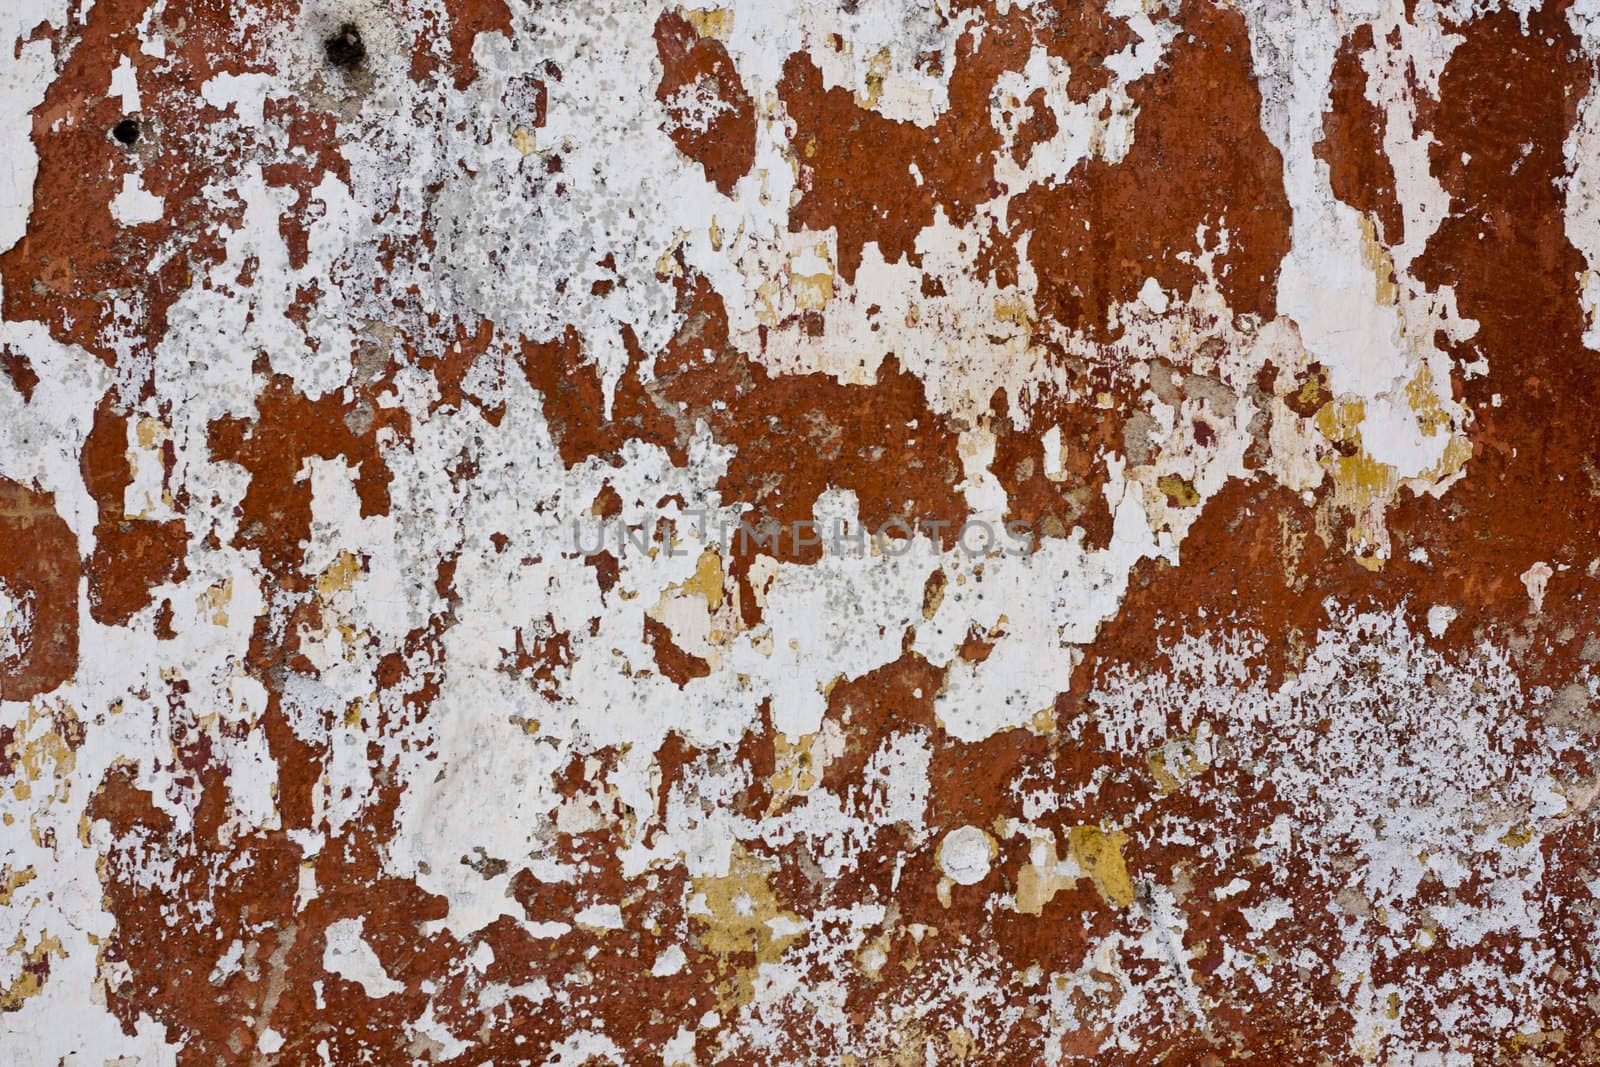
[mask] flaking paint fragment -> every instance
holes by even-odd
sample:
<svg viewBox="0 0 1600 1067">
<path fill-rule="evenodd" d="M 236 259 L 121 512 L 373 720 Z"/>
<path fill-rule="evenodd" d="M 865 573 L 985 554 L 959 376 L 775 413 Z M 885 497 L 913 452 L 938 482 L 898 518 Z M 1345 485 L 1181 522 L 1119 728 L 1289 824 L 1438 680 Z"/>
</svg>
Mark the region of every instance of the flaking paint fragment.
<svg viewBox="0 0 1600 1067">
<path fill-rule="evenodd" d="M 1059 0 L 536 4 L 515 0 L 214 3 L 24 0 L 0 12 L 0 139 L 0 1047 L 18 1063 L 1201 1063 L 1595 1063 L 1594 1009 L 1600 542 L 1600 409 L 1593 384 L 1600 288 L 1600 13 L 1579 3 L 1291 5 Z M 1027 536 L 985 545 L 974 526 Z"/>
</svg>

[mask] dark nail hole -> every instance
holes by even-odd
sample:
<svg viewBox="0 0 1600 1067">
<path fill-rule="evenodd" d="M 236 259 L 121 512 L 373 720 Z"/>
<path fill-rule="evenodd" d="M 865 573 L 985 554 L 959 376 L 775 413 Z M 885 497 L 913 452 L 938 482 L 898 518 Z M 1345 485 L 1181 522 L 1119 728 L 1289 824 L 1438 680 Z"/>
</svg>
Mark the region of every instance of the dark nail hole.
<svg viewBox="0 0 1600 1067">
<path fill-rule="evenodd" d="M 125 118 L 113 126 L 112 134 L 116 140 L 125 145 L 131 146 L 138 140 L 141 131 L 138 121 L 132 118 Z"/>
<path fill-rule="evenodd" d="M 355 23 L 344 23 L 337 34 L 326 39 L 324 43 L 326 57 L 333 66 L 344 69 L 352 69 L 360 65 L 366 56 L 366 48 Z"/>
</svg>

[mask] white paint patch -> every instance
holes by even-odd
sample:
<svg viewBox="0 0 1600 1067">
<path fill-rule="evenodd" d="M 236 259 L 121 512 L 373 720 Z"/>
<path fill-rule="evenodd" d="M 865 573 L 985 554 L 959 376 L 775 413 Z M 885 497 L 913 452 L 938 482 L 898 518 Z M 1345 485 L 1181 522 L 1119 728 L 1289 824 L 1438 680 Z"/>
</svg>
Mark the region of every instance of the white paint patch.
<svg viewBox="0 0 1600 1067">
<path fill-rule="evenodd" d="M 404 991 L 405 986 L 388 975 L 373 949 L 363 938 L 364 919 L 343 919 L 331 924 L 327 929 L 323 965 L 329 972 L 360 985 L 369 997 L 376 999 Z"/>
<path fill-rule="evenodd" d="M 118 223 L 125 226 L 131 226 L 155 222 L 163 218 L 164 206 L 162 198 L 153 195 L 143 188 L 140 177 L 133 171 L 124 175 L 120 190 L 110 202 L 111 213 Z"/>
<path fill-rule="evenodd" d="M 939 851 L 939 864 L 945 876 L 960 885 L 974 885 L 986 878 L 990 870 L 993 841 L 987 833 L 978 827 L 967 825 L 949 832 L 942 841 Z"/>
</svg>

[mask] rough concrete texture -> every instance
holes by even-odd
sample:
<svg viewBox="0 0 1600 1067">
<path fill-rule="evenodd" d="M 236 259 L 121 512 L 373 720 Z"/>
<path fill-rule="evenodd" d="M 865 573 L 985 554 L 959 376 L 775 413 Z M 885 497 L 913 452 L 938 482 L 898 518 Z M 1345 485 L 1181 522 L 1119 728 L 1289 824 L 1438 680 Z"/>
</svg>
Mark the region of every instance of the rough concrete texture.
<svg viewBox="0 0 1600 1067">
<path fill-rule="evenodd" d="M 0 27 L 0 1061 L 8 1065 L 815 1064 L 1600 1064 L 1600 30 L 1598 0 L 720 0 L 90 0 L 5 0 Z"/>
</svg>

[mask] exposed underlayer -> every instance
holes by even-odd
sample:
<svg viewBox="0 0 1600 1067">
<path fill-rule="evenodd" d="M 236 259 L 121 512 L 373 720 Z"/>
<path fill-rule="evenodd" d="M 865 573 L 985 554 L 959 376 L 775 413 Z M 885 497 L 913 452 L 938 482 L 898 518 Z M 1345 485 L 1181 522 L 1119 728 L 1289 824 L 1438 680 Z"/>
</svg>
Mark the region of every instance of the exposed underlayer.
<svg viewBox="0 0 1600 1067">
<path fill-rule="evenodd" d="M 8 0 L 0 18 L 0 1063 L 34 1065 L 410 1064 L 1600 1064 L 1600 0 L 1363 0 L 687 0 Z"/>
</svg>

